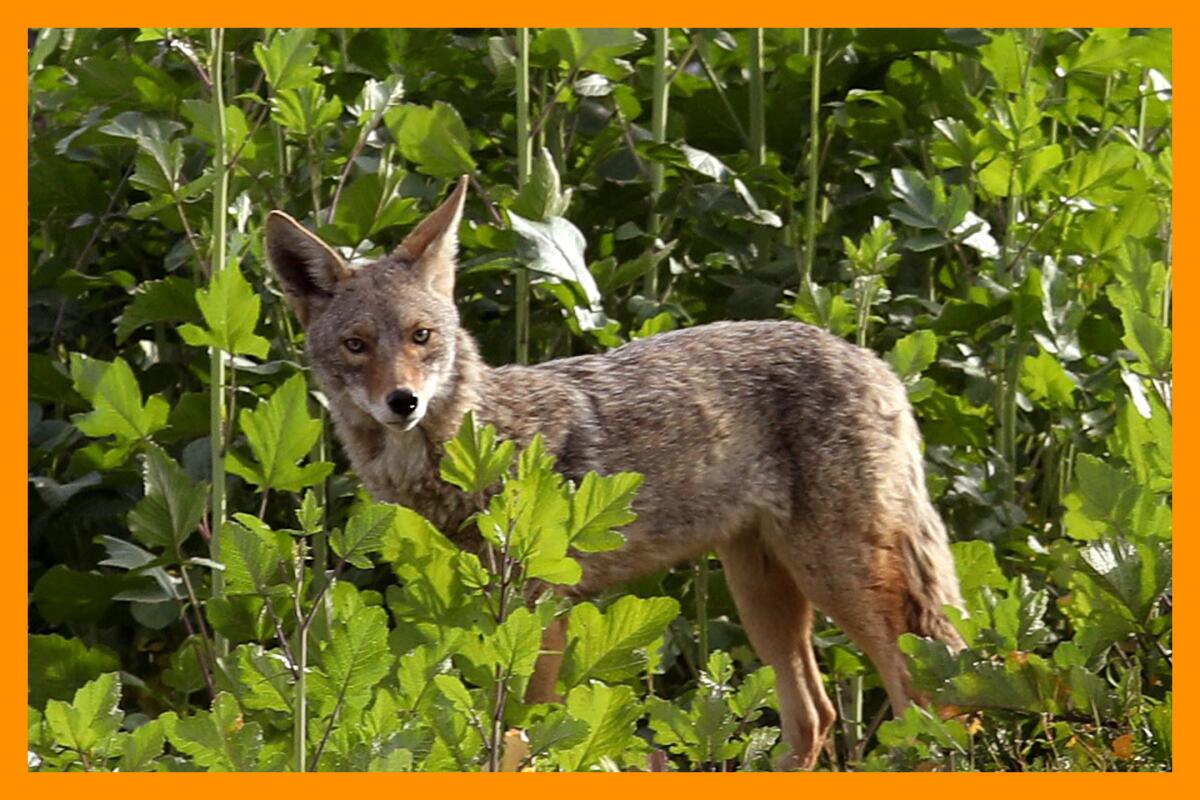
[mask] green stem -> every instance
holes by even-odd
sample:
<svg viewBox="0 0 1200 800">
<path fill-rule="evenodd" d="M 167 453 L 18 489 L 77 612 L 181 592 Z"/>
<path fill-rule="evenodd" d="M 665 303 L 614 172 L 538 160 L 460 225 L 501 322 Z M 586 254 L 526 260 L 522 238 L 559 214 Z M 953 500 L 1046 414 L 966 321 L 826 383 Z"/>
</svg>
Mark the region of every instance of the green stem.
<svg viewBox="0 0 1200 800">
<path fill-rule="evenodd" d="M 226 255 L 226 229 L 228 178 L 225 167 L 224 139 L 225 117 L 222 49 L 223 50 L 224 29 L 216 28 L 211 33 L 212 44 L 211 65 L 213 80 L 213 99 L 216 123 L 214 127 L 214 179 L 212 221 L 213 240 L 210 279 L 214 279 L 220 270 L 225 269 Z M 225 399 L 225 363 L 223 351 L 214 347 L 210 349 L 210 445 L 212 486 L 210 512 L 210 556 L 214 562 L 221 562 L 220 542 L 225 513 L 224 429 L 226 416 Z M 224 578 L 221 570 L 213 570 L 212 575 L 212 597 L 221 598 L 224 592 Z M 214 632 L 215 647 L 218 658 L 228 654 L 228 643 L 221 634 Z"/>
<path fill-rule="evenodd" d="M 762 28 L 753 28 L 750 33 L 749 98 L 750 107 L 749 126 L 750 150 L 751 161 L 754 166 L 761 166 L 765 164 L 765 120 L 764 87 L 763 42 L 764 32 Z"/>
<path fill-rule="evenodd" d="M 702 670 L 706 668 L 710 650 L 708 622 L 709 559 L 707 553 L 697 560 L 695 567 L 695 577 L 696 621 L 698 636 L 698 669 Z"/>
<path fill-rule="evenodd" d="M 724 87 L 708 60 L 706 54 L 706 47 L 702 40 L 698 38 L 699 34 L 693 32 L 693 42 L 696 47 L 696 55 L 706 76 L 722 103 L 740 139 L 746 148 L 750 149 L 750 140 L 743 126 L 739 117 L 725 92 Z"/>
<path fill-rule="evenodd" d="M 523 187 L 530 177 L 532 160 L 532 141 L 530 135 L 529 94 L 529 28 L 520 28 L 517 33 L 516 110 L 516 124 L 518 175 L 518 187 Z M 515 357 L 518 364 L 527 364 L 529 360 L 530 308 L 530 277 L 528 269 L 519 266 L 516 273 L 515 288 L 516 340 Z"/>
<path fill-rule="evenodd" d="M 669 30 L 665 28 L 655 29 L 655 47 L 651 123 L 653 140 L 657 143 L 665 143 L 668 102 L 669 97 L 667 75 Z M 665 186 L 664 165 L 656 160 L 650 164 L 649 169 L 651 188 L 651 208 L 648 225 L 652 248 L 656 248 L 662 231 L 662 216 L 655 210 Z M 658 298 L 658 268 L 647 271 L 644 280 L 644 294 L 649 298 Z"/>
<path fill-rule="evenodd" d="M 819 168 L 821 71 L 823 38 L 821 29 L 814 29 L 813 34 L 813 51 L 810 95 L 810 134 L 807 185 L 805 248 L 800 290 L 807 291 L 811 283 L 815 252 L 817 201 Z"/>
<path fill-rule="evenodd" d="M 306 545 L 303 539 L 299 543 L 300 549 L 296 572 L 297 578 L 294 596 L 294 611 L 297 624 L 298 654 L 294 704 L 294 749 L 296 756 L 296 771 L 301 773 L 307 770 L 306 755 L 307 743 L 306 739 L 307 711 L 306 682 L 308 629 L 303 623 L 304 615 L 302 604 L 304 593 L 304 574 Z"/>
</svg>

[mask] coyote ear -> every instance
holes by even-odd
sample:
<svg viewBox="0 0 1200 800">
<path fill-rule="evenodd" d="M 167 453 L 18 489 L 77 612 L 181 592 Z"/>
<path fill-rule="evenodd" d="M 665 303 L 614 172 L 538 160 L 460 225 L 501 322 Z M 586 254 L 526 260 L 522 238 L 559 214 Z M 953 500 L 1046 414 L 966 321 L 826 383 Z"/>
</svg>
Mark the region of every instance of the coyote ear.
<svg viewBox="0 0 1200 800">
<path fill-rule="evenodd" d="M 463 175 L 450 195 L 439 207 L 428 216 L 404 239 L 395 252 L 399 256 L 417 260 L 416 268 L 432 289 L 450 298 L 453 294 L 458 244 L 458 230 L 461 220 L 469 179 L 468 175 Z"/>
<path fill-rule="evenodd" d="M 350 275 L 350 269 L 332 248 L 286 213 L 276 210 L 269 214 L 266 225 L 266 252 L 285 293 L 286 298 L 302 325 L 306 327 L 332 295 L 337 283 Z"/>
</svg>

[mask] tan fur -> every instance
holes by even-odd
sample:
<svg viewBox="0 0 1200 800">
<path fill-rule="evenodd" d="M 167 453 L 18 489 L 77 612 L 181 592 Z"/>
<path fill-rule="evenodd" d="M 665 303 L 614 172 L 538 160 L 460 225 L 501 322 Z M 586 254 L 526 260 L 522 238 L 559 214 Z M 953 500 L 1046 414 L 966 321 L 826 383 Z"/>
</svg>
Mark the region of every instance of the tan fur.
<svg viewBox="0 0 1200 800">
<path fill-rule="evenodd" d="M 465 177 L 448 200 L 410 235 L 394 254 L 353 271 L 291 219 L 275 211 L 268 224 L 268 253 L 296 313 L 307 326 L 309 356 L 349 458 L 373 497 L 409 505 L 468 548 L 476 543 L 459 526 L 481 503 L 440 480 L 437 470 L 445 442 L 455 434 L 467 410 L 522 446 L 540 431 L 563 473 L 577 482 L 587 472 L 640 471 L 646 480 L 634 504 L 639 518 L 625 530 L 626 545 L 612 553 L 578 554 L 584 579 L 570 592 L 581 597 L 716 549 L 744 626 L 761 660 L 776 670 L 783 728 L 795 766 L 811 767 L 834 718 L 811 645 L 812 608 L 829 615 L 875 662 L 896 712 L 915 699 L 896 638 L 907 630 L 963 645 L 941 609 L 962 604 L 944 529 L 926 493 L 918 430 L 904 388 L 881 359 L 822 330 L 796 322 L 722 322 L 664 334 L 601 354 L 557 360 L 534 366 L 488 367 L 460 322 L 452 297 L 457 234 L 466 188 Z M 548 634 L 530 698 L 551 698 L 566 631 L 560 621 Z M 422 397 L 417 422 L 395 419 L 383 399 L 398 388 Z M 357 336 L 371 345 L 365 356 L 347 352 L 345 337 Z M 433 331 L 427 344 L 414 346 L 411 333 L 420 327 Z"/>
</svg>

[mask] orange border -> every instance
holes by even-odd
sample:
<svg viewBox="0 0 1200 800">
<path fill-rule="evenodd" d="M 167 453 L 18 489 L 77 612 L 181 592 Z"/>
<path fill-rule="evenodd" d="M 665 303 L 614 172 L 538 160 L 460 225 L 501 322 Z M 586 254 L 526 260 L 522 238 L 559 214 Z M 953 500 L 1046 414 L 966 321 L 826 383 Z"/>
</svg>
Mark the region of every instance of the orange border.
<svg viewBox="0 0 1200 800">
<path fill-rule="evenodd" d="M 1131 4 L 1126 0 L 1010 0 L 997 9 L 940 0 L 911 3 L 871 0 L 847 6 L 760 3 L 743 9 L 710 0 L 691 0 L 684 7 L 653 7 L 644 0 L 608 0 L 590 5 L 528 0 L 518 7 L 495 0 L 462 0 L 448 7 L 395 4 L 348 14 L 329 3 L 294 2 L 278 9 L 227 0 L 212 0 L 199 6 L 169 8 L 160 0 L 123 0 L 118 4 L 62 0 L 40 8 L 19 7 L 5 12 L 2 97 L 7 122 L 0 130 L 5 174 L 22 176 L 18 187 L 0 196 L 10 230 L 27 229 L 27 28 L 155 25 L 252 27 L 265 24 L 321 27 L 351 23 L 382 27 L 647 26 L 776 27 L 1055 26 L 1064 25 L 1174 27 L 1175 131 L 1175 168 L 1185 189 L 1175 200 L 1177 218 L 1189 219 L 1194 176 L 1191 93 L 1198 60 L 1183 3 Z M 89 800 L 129 800 L 141 793 L 170 793 L 170 797 L 209 797 L 227 791 L 286 793 L 288 799 L 350 791 L 457 793 L 522 798 L 544 792 L 571 792 L 572 798 L 610 800 L 613 790 L 649 795 L 679 792 L 694 800 L 752 790 L 767 797 L 811 790 L 848 795 L 927 798 L 941 794 L 1011 797 L 1014 791 L 1076 792 L 1127 799 L 1130 792 L 1195 796 L 1199 789 L 1195 737 L 1184 722 L 1197 721 L 1195 696 L 1186 691 L 1175 699 L 1174 772 L 1137 774 L 1039 773 L 1035 775 L 958 773 L 951 775 L 905 774 L 602 774 L 343 774 L 134 775 L 106 776 L 31 774 L 19 755 L 26 749 L 27 589 L 23 578 L 0 583 L 0 639 L 13 649 L 0 660 L 0 781 L 18 796 L 39 797 L 51 793 L 87 793 Z M 0 464 L 0 494 L 12 529 L 27 520 L 27 398 L 8 391 L 0 395 L 0 417 L 20 458 L 6 457 Z M 4 359 L 16 375 L 27 376 L 27 268 L 7 267 L 25 291 L 0 294 Z M 1184 405 L 1189 402 L 1197 332 L 1192 320 L 1177 307 L 1174 337 Z M 1192 228 L 1182 225 L 1175 243 L 1175 261 L 1186 265 L 1173 277 L 1176 298 L 1188 303 L 1195 293 L 1196 269 L 1187 267 L 1195 250 Z M 1188 468 L 1200 438 L 1194 419 L 1184 414 L 1174 432 L 1184 488 L 1191 483 Z M 1199 621 L 1191 614 L 1191 596 L 1185 584 L 1183 595 L 1175 594 L 1176 618 L 1185 642 L 1194 640 Z M 1176 575 L 1197 569 L 1196 548 L 1186 534 L 1176 542 Z M 1195 670 L 1186 644 L 1175 686 L 1195 686 Z M 1177 492 L 1176 518 L 1196 518 L 1190 493 Z M 13 561 L 18 569 L 28 546 L 23 537 Z M 23 263 L 27 249 L 13 260 Z"/>
</svg>

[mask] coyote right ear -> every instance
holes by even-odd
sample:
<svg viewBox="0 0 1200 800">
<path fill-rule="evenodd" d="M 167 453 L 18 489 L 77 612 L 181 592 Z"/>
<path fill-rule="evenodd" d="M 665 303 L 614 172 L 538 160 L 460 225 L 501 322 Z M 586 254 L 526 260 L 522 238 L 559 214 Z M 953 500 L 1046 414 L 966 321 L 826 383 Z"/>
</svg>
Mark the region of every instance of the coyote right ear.
<svg viewBox="0 0 1200 800">
<path fill-rule="evenodd" d="M 332 248 L 286 213 L 276 210 L 268 216 L 266 227 L 266 250 L 268 259 L 280 281 L 286 298 L 302 325 L 306 326 L 331 296 L 337 283 L 350 275 L 350 269 Z"/>
</svg>

